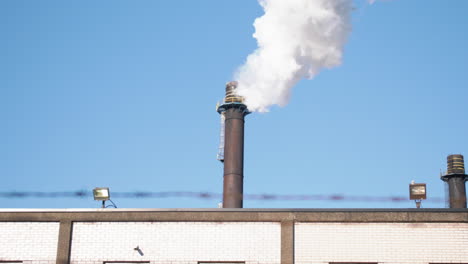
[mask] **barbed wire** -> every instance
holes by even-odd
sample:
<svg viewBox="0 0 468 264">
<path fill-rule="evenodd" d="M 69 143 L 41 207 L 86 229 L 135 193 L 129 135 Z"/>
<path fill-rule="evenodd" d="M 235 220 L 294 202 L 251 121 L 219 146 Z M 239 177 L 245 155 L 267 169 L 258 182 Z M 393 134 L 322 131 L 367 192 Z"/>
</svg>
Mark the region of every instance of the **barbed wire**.
<svg viewBox="0 0 468 264">
<path fill-rule="evenodd" d="M 335 194 L 327 195 L 318 194 L 306 195 L 258 194 L 246 194 L 243 199 L 248 200 L 277 201 L 333 201 L 337 202 L 342 201 L 365 202 L 387 202 L 398 203 L 410 201 L 408 197 L 400 196 L 359 196 Z M 173 197 L 186 198 L 209 199 L 214 199 L 221 200 L 223 195 L 218 193 L 202 192 L 172 191 L 168 192 L 156 192 L 136 191 L 134 192 L 111 192 L 112 198 L 146 199 L 147 198 L 169 198 Z M 82 198 L 93 197 L 92 192 L 81 190 L 77 191 L 57 192 L 14 191 L 6 192 L 0 192 L 0 198 L 14 199 L 31 198 L 56 198 L 60 197 L 65 198 Z M 436 203 L 442 203 L 446 202 L 446 199 L 438 197 L 432 197 L 425 200 L 425 202 Z"/>
</svg>

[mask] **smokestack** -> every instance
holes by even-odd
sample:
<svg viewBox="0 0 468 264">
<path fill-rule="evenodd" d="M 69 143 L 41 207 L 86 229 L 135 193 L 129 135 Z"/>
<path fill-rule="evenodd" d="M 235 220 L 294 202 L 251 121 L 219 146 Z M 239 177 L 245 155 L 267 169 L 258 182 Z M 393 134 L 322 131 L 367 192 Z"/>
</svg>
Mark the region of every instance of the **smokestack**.
<svg viewBox="0 0 468 264">
<path fill-rule="evenodd" d="M 449 198 L 449 202 L 450 208 L 467 208 L 466 188 L 465 183 L 468 179 L 468 175 L 465 174 L 464 164 L 464 160 L 463 155 L 457 154 L 453 155 L 449 155 L 447 158 L 447 171 L 446 175 L 441 176 L 441 179 L 448 184 Z"/>
<path fill-rule="evenodd" d="M 226 84 L 226 95 L 221 105 L 218 106 L 217 110 L 221 115 L 222 120 L 224 120 L 224 144 L 222 156 L 223 156 L 222 162 L 224 162 L 223 191 L 223 208 L 243 208 L 243 168 L 244 134 L 244 117 L 250 113 L 244 103 L 244 98 L 237 95 L 236 91 L 238 83 L 234 81 Z"/>
</svg>

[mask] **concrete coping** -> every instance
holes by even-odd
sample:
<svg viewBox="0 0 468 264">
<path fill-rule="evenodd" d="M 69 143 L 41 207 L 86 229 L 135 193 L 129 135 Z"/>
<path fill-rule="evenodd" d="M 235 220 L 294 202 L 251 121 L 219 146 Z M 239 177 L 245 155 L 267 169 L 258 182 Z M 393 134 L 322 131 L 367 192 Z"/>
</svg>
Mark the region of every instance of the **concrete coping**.
<svg viewBox="0 0 468 264">
<path fill-rule="evenodd" d="M 24 222 L 28 221 L 55 222 L 61 222 L 65 221 L 76 222 L 84 221 L 91 222 L 139 222 L 150 221 L 207 222 L 211 221 L 222 222 L 283 222 L 287 221 L 300 222 L 464 222 L 468 223 L 468 209 L 252 209 L 208 208 L 200 209 L 103 209 L 81 209 L 0 209 L 0 222 Z"/>
</svg>

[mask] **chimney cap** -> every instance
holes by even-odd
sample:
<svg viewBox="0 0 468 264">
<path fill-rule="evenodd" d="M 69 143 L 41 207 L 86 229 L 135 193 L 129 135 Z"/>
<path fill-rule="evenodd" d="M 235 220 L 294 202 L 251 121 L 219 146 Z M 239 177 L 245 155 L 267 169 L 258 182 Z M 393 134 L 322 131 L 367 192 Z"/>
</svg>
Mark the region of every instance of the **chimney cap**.
<svg viewBox="0 0 468 264">
<path fill-rule="evenodd" d="M 447 175 L 454 174 L 461 174 L 461 175 L 465 174 L 464 162 L 464 158 L 463 155 L 459 154 L 453 154 L 447 156 Z"/>
<path fill-rule="evenodd" d="M 238 82 L 236 81 L 231 81 L 226 84 L 226 90 L 225 99 L 225 103 L 243 103 L 244 99 L 242 96 L 237 95 L 237 94 L 236 90 L 238 86 Z"/>
</svg>

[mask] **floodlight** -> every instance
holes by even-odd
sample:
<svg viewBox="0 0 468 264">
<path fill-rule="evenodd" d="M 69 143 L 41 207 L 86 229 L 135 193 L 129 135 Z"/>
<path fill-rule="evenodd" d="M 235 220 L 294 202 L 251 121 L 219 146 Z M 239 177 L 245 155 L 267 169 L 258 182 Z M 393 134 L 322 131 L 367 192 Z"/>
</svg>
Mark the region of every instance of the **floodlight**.
<svg viewBox="0 0 468 264">
<path fill-rule="evenodd" d="M 414 181 L 413 180 L 409 186 L 409 195 L 410 200 L 415 200 L 417 209 L 418 208 L 420 208 L 421 202 L 421 200 L 425 200 L 427 195 L 426 190 L 426 184 L 424 183 L 414 183 Z"/>
<path fill-rule="evenodd" d="M 110 195 L 109 188 L 105 187 L 102 188 L 98 187 L 93 189 L 94 200 L 102 201 L 106 201 L 110 199 Z"/>
<path fill-rule="evenodd" d="M 410 200 L 421 200 L 426 199 L 426 184 L 418 184 L 414 183 L 409 185 L 410 195 Z"/>
<path fill-rule="evenodd" d="M 114 208 L 118 208 L 117 207 L 114 202 L 110 199 L 110 195 L 109 188 L 107 187 L 98 187 L 93 189 L 94 200 L 101 201 L 102 201 L 102 208 L 106 208 L 109 207 L 105 205 L 106 201 L 109 201 L 113 204 L 108 206 L 113 206 Z"/>
</svg>

